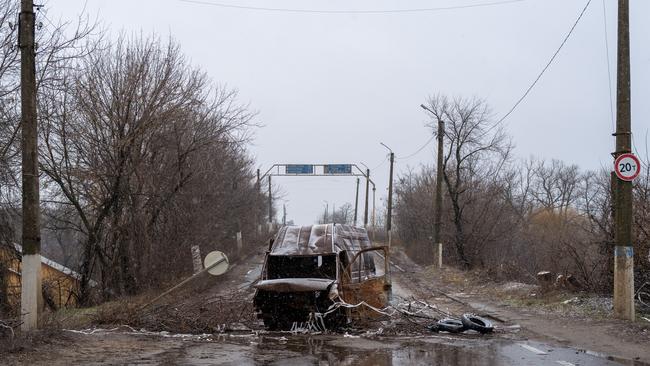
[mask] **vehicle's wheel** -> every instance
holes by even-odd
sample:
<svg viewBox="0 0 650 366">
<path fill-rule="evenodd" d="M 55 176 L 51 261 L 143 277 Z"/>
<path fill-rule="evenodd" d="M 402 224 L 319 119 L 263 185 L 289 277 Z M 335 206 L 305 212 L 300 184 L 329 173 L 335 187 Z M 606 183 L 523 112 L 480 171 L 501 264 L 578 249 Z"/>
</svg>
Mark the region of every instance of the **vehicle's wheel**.
<svg viewBox="0 0 650 366">
<path fill-rule="evenodd" d="M 461 321 L 461 320 L 450 318 L 444 318 L 437 322 L 437 327 L 439 331 L 446 331 L 452 333 L 458 333 L 464 331 L 465 327 Z"/>
<path fill-rule="evenodd" d="M 494 328 L 491 322 L 484 318 L 471 314 L 463 314 L 461 318 L 461 322 L 467 329 L 471 329 L 479 332 L 483 334 L 492 332 Z"/>
</svg>

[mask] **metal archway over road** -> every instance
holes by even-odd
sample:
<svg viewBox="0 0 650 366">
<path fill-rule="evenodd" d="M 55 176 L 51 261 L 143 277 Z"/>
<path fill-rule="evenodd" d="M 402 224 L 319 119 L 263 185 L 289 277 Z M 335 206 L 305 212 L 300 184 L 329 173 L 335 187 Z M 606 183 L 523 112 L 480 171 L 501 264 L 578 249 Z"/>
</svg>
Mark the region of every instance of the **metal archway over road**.
<svg viewBox="0 0 650 366">
<path fill-rule="evenodd" d="M 366 179 L 365 202 L 363 223 L 366 228 L 368 224 L 368 211 L 369 193 L 370 185 L 372 185 L 373 198 L 372 217 L 372 226 L 374 229 L 375 223 L 375 192 L 376 190 L 374 182 L 370 179 L 370 171 L 367 167 L 365 171 L 355 164 L 274 164 L 262 175 L 260 169 L 257 170 L 257 185 L 261 190 L 261 183 L 264 178 L 268 178 L 268 185 L 269 207 L 268 216 L 269 228 L 272 223 L 272 203 L 271 176 L 290 176 L 294 177 L 301 176 L 323 177 L 342 176 L 364 177 Z M 355 206 L 355 225 L 356 223 L 356 216 L 358 205 L 358 183 L 357 185 L 357 192 Z"/>
</svg>

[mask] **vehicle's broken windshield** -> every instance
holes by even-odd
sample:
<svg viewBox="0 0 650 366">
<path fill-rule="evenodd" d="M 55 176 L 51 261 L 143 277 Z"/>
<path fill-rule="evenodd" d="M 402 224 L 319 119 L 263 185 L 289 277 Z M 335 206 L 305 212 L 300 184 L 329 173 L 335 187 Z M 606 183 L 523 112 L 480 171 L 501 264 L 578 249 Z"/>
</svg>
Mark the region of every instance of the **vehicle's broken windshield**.
<svg viewBox="0 0 650 366">
<path fill-rule="evenodd" d="M 268 279 L 295 278 L 327 278 L 336 279 L 336 254 L 331 255 L 309 256 L 269 256 L 268 263 Z"/>
</svg>

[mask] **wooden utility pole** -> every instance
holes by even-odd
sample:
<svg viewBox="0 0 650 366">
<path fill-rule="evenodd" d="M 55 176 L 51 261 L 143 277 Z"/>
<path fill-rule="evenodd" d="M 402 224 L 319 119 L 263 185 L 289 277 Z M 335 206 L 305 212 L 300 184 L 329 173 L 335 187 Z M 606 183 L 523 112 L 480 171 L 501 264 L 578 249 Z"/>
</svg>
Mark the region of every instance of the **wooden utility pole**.
<svg viewBox="0 0 650 366">
<path fill-rule="evenodd" d="M 369 204 L 368 200 L 369 198 L 369 192 L 370 172 L 368 168 L 366 171 L 366 182 L 365 197 L 364 218 L 364 228 L 367 228 L 368 220 L 368 214 Z"/>
<path fill-rule="evenodd" d="M 19 37 L 18 41 L 21 54 L 21 95 L 22 163 L 22 249 L 23 247 L 21 270 L 21 306 L 22 322 L 21 329 L 27 331 L 38 328 L 38 320 L 42 302 L 40 269 L 41 265 L 40 250 L 40 213 L 38 167 L 37 114 L 36 95 L 35 58 L 35 15 L 33 10 L 34 6 L 32 0 L 22 0 L 19 21 Z"/>
<path fill-rule="evenodd" d="M 435 197 L 434 208 L 435 212 L 434 217 L 434 243 L 437 247 L 438 266 L 442 267 L 442 243 L 440 239 L 442 208 L 442 192 L 443 170 L 443 148 L 444 122 L 440 119 L 438 119 L 438 125 L 437 136 L 438 142 L 437 163 Z"/>
<path fill-rule="evenodd" d="M 632 182 L 614 178 L 614 198 L 615 247 L 614 252 L 614 313 L 616 317 L 623 319 L 634 320 L 635 316 L 634 301 L 634 279 L 632 231 Z M 620 154 L 631 153 L 631 110 L 630 79 L 629 8 L 629 0 L 618 0 L 618 40 L 617 73 L 617 99 L 616 130 L 614 134 L 616 139 L 616 150 L 613 155 L 615 160 Z"/>
<path fill-rule="evenodd" d="M 354 217 L 354 221 L 353 222 L 355 227 L 357 223 L 357 219 L 358 215 L 357 216 L 358 211 L 359 191 L 359 186 L 360 180 L 358 177 L 356 180 L 356 191 L 355 202 Z"/>
</svg>

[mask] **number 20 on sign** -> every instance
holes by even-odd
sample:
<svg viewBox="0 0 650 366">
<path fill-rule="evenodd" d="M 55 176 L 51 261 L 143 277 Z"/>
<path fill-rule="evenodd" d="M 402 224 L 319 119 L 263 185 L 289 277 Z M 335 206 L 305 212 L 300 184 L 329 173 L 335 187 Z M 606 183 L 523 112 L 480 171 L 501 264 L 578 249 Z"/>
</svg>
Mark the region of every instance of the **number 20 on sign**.
<svg viewBox="0 0 650 366">
<path fill-rule="evenodd" d="M 639 175 L 641 166 L 639 159 L 633 154 L 629 153 L 625 153 L 617 157 L 615 161 L 615 172 L 618 178 L 625 181 L 632 181 Z"/>
</svg>

